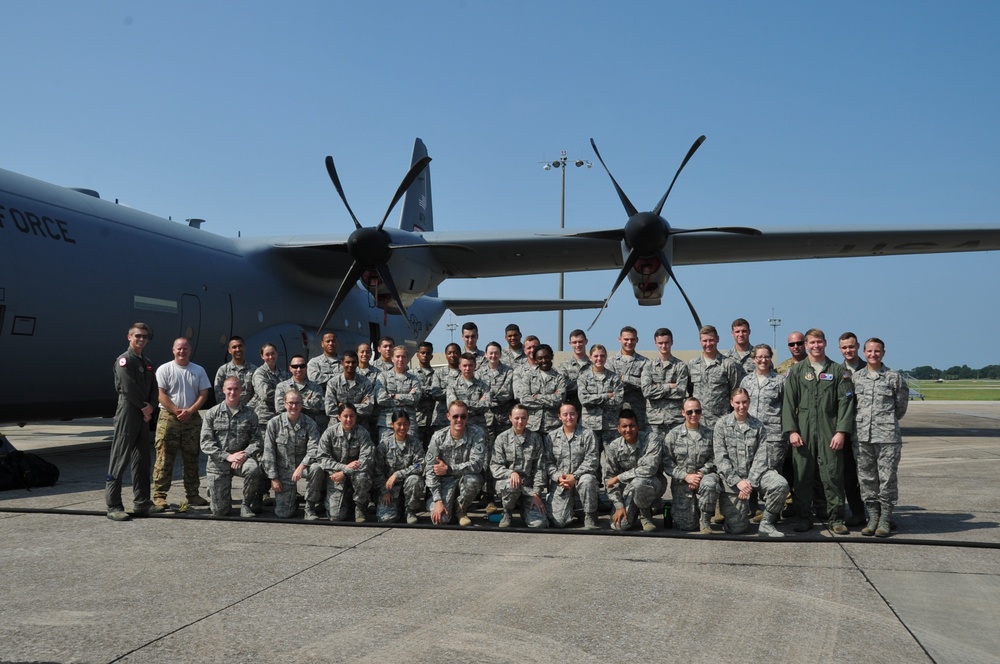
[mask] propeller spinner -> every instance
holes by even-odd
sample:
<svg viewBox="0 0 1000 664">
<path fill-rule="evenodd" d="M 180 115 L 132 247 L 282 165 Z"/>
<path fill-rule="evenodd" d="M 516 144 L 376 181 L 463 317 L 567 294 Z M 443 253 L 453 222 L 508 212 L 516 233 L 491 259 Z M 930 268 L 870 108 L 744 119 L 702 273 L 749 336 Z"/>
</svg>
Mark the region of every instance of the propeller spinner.
<svg viewBox="0 0 1000 664">
<path fill-rule="evenodd" d="M 432 159 L 426 156 L 414 162 L 400 184 L 381 221 L 376 227 L 362 227 L 348 202 L 331 156 L 327 156 L 325 162 L 327 171 L 334 186 L 340 196 L 356 227 L 349 237 L 347 243 L 347 250 L 353 261 L 321 323 L 318 328 L 319 334 L 348 295 L 351 288 L 367 270 L 374 271 L 385 285 L 399 310 L 407 321 L 409 321 L 406 310 L 395 284 L 387 263 L 395 249 L 412 248 L 413 245 L 393 245 L 389 233 L 382 229 L 393 208 Z"/>
<path fill-rule="evenodd" d="M 748 235 L 761 235 L 760 230 L 744 227 L 714 227 L 694 229 L 673 230 L 660 213 L 680 173 L 706 138 L 703 134 L 693 144 L 682 161 L 664 195 L 652 211 L 642 212 L 637 211 L 604 162 L 593 139 L 591 144 L 599 161 L 609 176 L 629 217 L 623 230 L 615 235 L 624 240 L 629 253 L 605 303 L 590 327 L 595 324 L 618 288 L 640 259 L 653 258 L 658 260 L 683 297 L 697 325 L 701 328 L 701 321 L 694 306 L 677 280 L 664 250 L 671 235 L 700 232 L 721 232 Z M 600 232 L 592 236 L 607 237 L 607 233 Z M 579 236 L 588 236 L 587 232 Z"/>
</svg>

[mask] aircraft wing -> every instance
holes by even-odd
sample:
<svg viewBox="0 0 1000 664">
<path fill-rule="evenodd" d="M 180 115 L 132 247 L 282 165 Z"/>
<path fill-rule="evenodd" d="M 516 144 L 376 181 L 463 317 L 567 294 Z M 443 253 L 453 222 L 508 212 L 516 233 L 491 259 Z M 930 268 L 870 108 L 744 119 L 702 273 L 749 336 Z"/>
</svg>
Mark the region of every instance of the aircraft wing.
<svg viewBox="0 0 1000 664">
<path fill-rule="evenodd" d="M 550 300 L 544 301 L 512 300 L 465 299 L 457 298 L 444 298 L 440 300 L 445 307 L 457 315 L 473 315 L 503 313 L 532 312 L 569 310 L 588 309 L 596 309 L 604 306 L 605 300 Z"/>
</svg>

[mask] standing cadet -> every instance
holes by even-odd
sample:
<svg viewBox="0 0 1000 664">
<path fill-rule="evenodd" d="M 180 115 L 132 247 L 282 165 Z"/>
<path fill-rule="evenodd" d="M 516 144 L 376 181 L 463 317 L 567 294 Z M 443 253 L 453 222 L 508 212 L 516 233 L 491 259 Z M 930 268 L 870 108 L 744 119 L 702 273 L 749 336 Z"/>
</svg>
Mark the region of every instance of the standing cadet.
<svg viewBox="0 0 1000 664">
<path fill-rule="evenodd" d="M 487 414 L 493 404 L 489 387 L 485 382 L 476 376 L 477 359 L 476 355 L 470 352 L 465 352 L 460 356 L 459 367 L 460 375 L 449 385 L 446 391 L 446 402 L 451 403 L 456 400 L 461 400 L 466 404 L 469 414 L 469 422 L 485 430 L 487 426 Z"/>
<path fill-rule="evenodd" d="M 728 352 L 726 355 L 740 365 L 745 375 L 752 373 L 755 369 L 752 356 L 752 347 L 749 340 L 750 334 L 750 326 L 748 321 L 742 318 L 738 318 L 731 324 L 731 333 L 734 340 L 734 348 Z"/>
<path fill-rule="evenodd" d="M 421 380 L 408 371 L 408 353 L 405 346 L 400 345 L 393 348 L 391 354 L 393 366 L 391 370 L 380 375 L 376 385 L 376 397 L 377 423 L 379 439 L 392 429 L 391 419 L 393 411 L 400 407 L 406 410 L 412 423 L 416 421 L 416 408 L 422 395 L 422 385 Z M 414 431 L 415 435 L 420 435 L 420 431 Z"/>
<path fill-rule="evenodd" d="M 854 429 L 855 409 L 853 386 L 849 371 L 826 356 L 826 340 L 824 332 L 814 328 L 805 333 L 808 360 L 794 364 L 786 379 L 782 414 L 783 430 L 788 436 L 791 445 L 795 474 L 793 506 L 798 518 L 795 528 L 796 532 L 805 532 L 812 527 L 811 509 L 814 477 L 818 471 L 826 498 L 829 527 L 834 534 L 845 534 L 849 532 L 844 521 L 843 457 L 842 448 Z"/>
<path fill-rule="evenodd" d="M 241 517 L 250 518 L 256 516 L 251 505 L 258 493 L 258 486 L 263 477 L 256 458 L 261 453 L 262 438 L 256 413 L 245 405 L 241 405 L 242 387 L 238 377 L 230 376 L 224 380 L 224 401 L 210 409 L 203 419 L 201 434 L 201 449 L 207 455 L 206 470 L 212 513 L 216 516 L 227 516 L 232 506 L 232 476 L 237 475 L 243 478 Z"/>
<path fill-rule="evenodd" d="M 548 523 L 545 506 L 541 496 L 546 484 L 544 444 L 540 435 L 527 429 L 528 411 L 522 404 L 515 404 L 510 412 L 509 419 L 511 426 L 498 435 L 493 446 L 490 468 L 496 482 L 495 489 L 501 500 L 503 512 L 499 528 L 511 527 L 514 509 L 520 508 L 523 521 L 528 528 L 542 528 Z"/>
<path fill-rule="evenodd" d="M 127 336 L 129 349 L 117 358 L 114 369 L 115 386 L 118 398 L 105 492 L 108 518 L 115 521 L 128 521 L 129 517 L 124 508 L 121 496 L 122 480 L 126 463 L 130 465 L 133 488 L 134 513 L 138 516 L 144 516 L 149 513 L 152 505 L 150 498 L 150 467 L 151 447 L 149 439 L 149 425 L 158 395 L 153 364 L 141 354 L 151 335 L 150 328 L 144 323 L 136 322 L 129 329 Z"/>
<path fill-rule="evenodd" d="M 424 449 L 434 431 L 433 426 L 436 405 L 441 396 L 435 380 L 436 371 L 431 364 L 433 357 L 433 345 L 428 340 L 419 344 L 416 356 L 418 363 L 418 367 L 410 371 L 421 381 L 421 397 L 416 407 L 416 419 L 412 424 L 416 424 L 416 430 L 420 432 L 420 439 Z M 407 421 L 408 430 L 411 423 Z"/>
<path fill-rule="evenodd" d="M 334 332 L 328 332 L 323 335 L 321 342 L 323 353 L 310 359 L 307 364 L 307 377 L 325 389 L 331 378 L 342 372 L 341 361 L 338 355 L 338 338 Z"/>
<path fill-rule="evenodd" d="M 230 361 L 218 368 L 215 378 L 215 394 L 216 402 L 221 404 L 224 399 L 223 386 L 226 377 L 235 376 L 239 378 L 242 392 L 241 405 L 245 405 L 251 401 L 254 395 L 253 377 L 257 367 L 246 360 L 245 342 L 241 336 L 232 336 L 228 343 L 228 351 L 231 357 Z"/>
<path fill-rule="evenodd" d="M 372 481 L 374 447 L 367 430 L 357 425 L 357 412 L 353 404 L 343 404 L 336 419 L 320 437 L 317 449 L 313 455 L 315 463 L 309 472 L 309 495 L 318 496 L 321 492 L 317 483 L 325 481 L 327 496 L 327 514 L 330 521 L 342 521 L 346 519 L 348 509 L 345 496 L 349 486 L 352 491 L 355 505 L 355 522 L 362 523 L 366 521 L 366 513 Z M 316 505 L 306 497 L 306 520 L 314 520 Z"/>
<path fill-rule="evenodd" d="M 375 461 L 375 480 L 379 497 L 376 504 L 376 515 L 380 523 L 395 522 L 399 520 L 401 506 L 405 509 L 406 521 L 411 525 L 418 523 L 417 512 L 421 509 L 426 493 L 423 472 L 424 448 L 419 439 L 410 433 L 410 419 L 405 410 L 398 409 L 392 413 L 392 433 L 380 440 L 376 448 Z"/>
<path fill-rule="evenodd" d="M 477 372 L 477 376 L 489 386 L 492 405 L 486 414 L 487 429 L 489 444 L 493 444 L 500 433 L 511 427 L 510 414 L 511 409 L 514 404 L 513 385 L 513 369 L 501 362 L 502 352 L 500 344 L 494 341 L 489 343 L 486 347 L 486 355 L 487 361 Z"/>
<path fill-rule="evenodd" d="M 383 373 L 392 371 L 393 367 L 392 356 L 392 349 L 396 346 L 393 337 L 385 336 L 379 339 L 378 348 L 379 356 L 372 364 L 376 369 Z"/>
<path fill-rule="evenodd" d="M 302 412 L 314 420 L 321 431 L 325 430 L 329 422 L 329 418 L 325 415 L 325 394 L 323 389 L 316 383 L 307 378 L 307 363 L 303 355 L 295 355 L 290 359 L 291 378 L 278 384 L 275 389 L 275 409 L 277 413 L 284 412 L 284 395 L 289 391 L 297 391 L 302 397 Z"/>
<path fill-rule="evenodd" d="M 664 493 L 665 479 L 661 471 L 661 438 L 650 431 L 640 432 L 635 413 L 627 408 L 620 411 L 617 430 L 620 435 L 606 446 L 604 454 L 604 475 L 608 495 L 615 507 L 610 520 L 612 529 L 623 532 L 631 528 L 636 521 L 636 515 L 645 533 L 656 529 L 652 516 L 652 504 Z"/>
<path fill-rule="evenodd" d="M 701 402 L 704 413 L 703 422 L 710 429 L 714 426 L 715 422 L 730 411 L 729 394 L 739 386 L 743 376 L 743 369 L 735 361 L 721 354 L 718 349 L 719 337 L 715 326 L 705 325 L 699 331 L 700 343 L 703 350 L 701 355 L 688 362 L 692 385 L 692 394 Z"/>
<path fill-rule="evenodd" d="M 785 536 L 774 527 L 789 493 L 789 484 L 778 472 L 785 456 L 782 442 L 769 442 L 763 423 L 748 413 L 751 398 L 743 387 L 735 389 L 731 397 L 733 412 L 720 419 L 715 426 L 713 437 L 714 458 L 721 487 L 720 507 L 724 518 L 724 528 L 727 533 L 738 534 L 747 531 L 750 521 L 750 498 L 753 490 L 762 495 L 765 509 L 759 530 L 759 536 L 779 538 Z"/>
<path fill-rule="evenodd" d="M 302 414 L 302 397 L 296 391 L 289 391 L 284 396 L 285 412 L 271 419 L 266 427 L 262 463 L 265 474 L 270 478 L 270 487 L 274 492 L 275 517 L 288 519 L 294 515 L 296 508 L 296 483 L 307 476 L 313 461 L 310 454 L 317 449 L 320 436 L 319 429 L 311 418 Z M 318 493 L 318 487 L 313 483 L 308 486 L 306 501 L 315 504 L 321 497 Z"/>
<path fill-rule="evenodd" d="M 569 336 L 569 343 L 572 350 L 572 356 L 560 364 L 558 371 L 565 377 L 567 388 L 566 400 L 578 400 L 577 388 L 578 380 L 582 372 L 589 368 L 590 364 L 586 346 L 588 340 L 584 331 L 580 329 L 574 329 Z"/>
<path fill-rule="evenodd" d="M 683 403 L 684 425 L 675 427 L 666 436 L 663 443 L 661 456 L 663 471 L 671 480 L 672 516 L 675 525 L 679 530 L 690 531 L 698 530 L 700 534 L 712 534 L 710 519 L 718 501 L 719 483 L 714 459 L 713 432 L 702 424 L 702 406 L 697 398 L 689 398 Z"/>
<path fill-rule="evenodd" d="M 608 368 L 615 372 L 623 382 L 624 392 L 624 401 L 623 406 L 629 408 L 636 413 L 641 430 L 646 430 L 649 426 L 646 410 L 646 399 L 642 391 L 642 374 L 648 359 L 635 351 L 638 341 L 637 330 L 631 326 L 623 326 L 618 338 L 621 348 L 620 352 L 609 359 Z"/>
<path fill-rule="evenodd" d="M 196 506 L 205 506 L 209 504 L 199 493 L 199 465 L 201 418 L 199 411 L 211 394 L 212 385 L 204 369 L 190 360 L 191 346 L 187 338 L 181 337 L 174 341 L 172 349 L 174 360 L 159 367 L 155 373 L 159 391 L 159 412 L 155 439 L 156 459 L 153 476 L 153 497 L 154 509 L 161 511 L 167 507 L 167 495 L 170 489 L 176 455 L 180 450 L 182 458 L 183 480 L 187 503 Z"/>
<path fill-rule="evenodd" d="M 749 414 L 759 420 L 764 426 L 767 444 L 777 446 L 784 451 L 782 465 L 779 471 L 791 487 L 794 476 L 789 448 L 782 431 L 782 413 L 785 377 L 774 370 L 772 361 L 773 351 L 768 344 L 757 344 L 751 352 L 756 371 L 744 377 L 740 386 L 747 391 L 750 399 Z M 763 519 L 763 511 L 757 511 L 752 520 L 757 524 Z"/>
<path fill-rule="evenodd" d="M 366 377 L 358 373 L 358 357 L 354 351 L 346 351 L 340 363 L 341 372 L 334 374 L 326 385 L 325 404 L 325 413 L 330 418 L 335 418 L 339 413 L 340 404 L 349 403 L 355 406 L 359 425 L 371 432 L 370 424 L 374 414 L 375 406 L 375 385 Z"/>
<path fill-rule="evenodd" d="M 670 329 L 663 327 L 654 331 L 654 340 L 659 356 L 645 363 L 641 380 L 643 394 L 646 400 L 648 422 L 651 429 L 661 442 L 666 433 L 683 422 L 682 404 L 690 389 L 690 373 L 686 364 L 672 355 L 673 336 Z"/>
<path fill-rule="evenodd" d="M 869 521 L 860 534 L 867 536 L 887 537 L 891 530 L 891 516 L 898 497 L 898 483 L 897 474 L 902 445 L 899 421 L 906 413 L 909 399 L 909 389 L 905 378 L 899 373 L 886 367 L 882 362 L 885 352 L 884 341 L 874 337 L 865 342 L 864 349 L 868 367 L 855 373 L 853 380 L 857 398 L 855 455 L 858 461 L 858 473 L 863 498 L 869 513 Z"/>
<path fill-rule="evenodd" d="M 540 344 L 538 337 L 534 335 L 528 335 L 524 340 L 522 347 L 524 354 L 524 360 L 514 365 L 511 365 L 515 372 L 514 377 L 515 381 L 518 374 L 524 371 L 532 369 L 536 366 L 534 356 L 536 350 Z"/>
<path fill-rule="evenodd" d="M 460 375 L 459 365 L 461 349 L 457 343 L 448 343 L 445 348 L 446 367 L 435 370 L 433 388 L 433 395 L 436 400 L 434 413 L 431 424 L 432 429 L 431 436 L 436 430 L 449 425 L 447 412 L 449 403 L 446 399 L 447 392 L 453 381 L 457 380 Z M 430 436 L 426 436 L 426 440 L 429 445 Z"/>
<path fill-rule="evenodd" d="M 501 357 L 501 361 L 512 369 L 516 368 L 527 361 L 527 356 L 524 348 L 521 342 L 522 335 L 518 325 L 513 323 L 507 325 L 505 329 L 505 339 L 508 343 L 508 347 L 503 349 Z"/>
<path fill-rule="evenodd" d="M 561 403 L 565 400 L 566 388 L 565 378 L 552 368 L 553 352 L 548 344 L 540 344 L 534 352 L 534 361 L 536 366 L 523 368 L 513 378 L 515 398 L 529 410 L 529 430 L 543 433 L 559 425 L 560 419 L 558 415 Z"/>
<path fill-rule="evenodd" d="M 356 350 L 358 355 L 358 372 L 366 377 L 374 384 L 380 371 L 375 367 L 370 364 L 373 356 L 373 352 L 370 344 L 363 342 L 357 346 Z"/>
<path fill-rule="evenodd" d="M 584 512 L 584 530 L 595 530 L 599 528 L 597 521 L 598 497 L 598 475 L 599 463 L 596 439 L 589 429 L 578 426 L 579 412 L 575 404 L 566 402 L 559 407 L 559 419 L 563 426 L 552 430 L 545 437 L 546 473 L 550 481 L 548 496 L 548 507 L 551 520 L 555 527 L 562 528 L 572 522 L 575 497 L 579 496 Z"/>
<path fill-rule="evenodd" d="M 845 519 L 845 525 L 854 526 L 864 523 L 865 506 L 862 499 L 857 469 L 858 465 L 855 456 L 856 436 L 852 434 L 851 438 L 845 445 L 843 449 L 844 461 L 844 481 L 845 497 L 851 512 L 850 516 Z M 858 354 L 859 348 L 858 337 L 852 332 L 845 332 L 839 336 L 839 349 L 844 359 L 843 364 L 853 377 L 857 372 L 865 367 L 865 362 Z"/>
<path fill-rule="evenodd" d="M 457 516 L 458 524 L 464 527 L 473 524 L 468 515 L 468 509 L 479 494 L 483 486 L 482 468 L 486 460 L 486 447 L 485 431 L 475 426 L 468 426 L 468 409 L 462 401 L 455 401 L 450 404 L 448 410 L 449 426 L 435 432 L 428 447 L 424 463 L 426 485 L 431 494 L 431 521 L 435 526 L 449 523 L 453 515 Z"/>
<path fill-rule="evenodd" d="M 477 325 L 472 321 L 462 324 L 462 336 L 464 347 L 461 352 L 471 354 L 475 357 L 477 369 L 483 365 L 486 361 L 484 351 L 478 349 L 478 345 L 479 334 Z"/>
<path fill-rule="evenodd" d="M 291 378 L 291 373 L 277 365 L 278 355 L 277 347 L 272 343 L 266 343 L 261 346 L 260 352 L 263 363 L 254 373 L 253 379 L 254 389 L 254 396 L 249 405 L 255 410 L 263 432 L 266 428 L 267 424 L 277 413 L 275 405 L 275 391 L 278 384 Z"/>
<path fill-rule="evenodd" d="M 593 431 L 598 447 L 598 456 L 605 445 L 615 438 L 619 419 L 618 415 L 624 399 L 624 388 L 620 377 L 614 372 L 606 368 L 607 356 L 607 349 L 602 344 L 594 344 L 590 349 L 590 366 L 581 373 L 578 379 L 578 395 L 582 410 L 582 425 Z"/>
<path fill-rule="evenodd" d="M 807 355 L 805 348 L 805 338 L 802 332 L 794 331 L 788 335 L 787 342 L 791 357 L 787 359 L 777 366 L 776 371 L 779 375 L 787 376 L 792 366 L 806 359 Z"/>
</svg>

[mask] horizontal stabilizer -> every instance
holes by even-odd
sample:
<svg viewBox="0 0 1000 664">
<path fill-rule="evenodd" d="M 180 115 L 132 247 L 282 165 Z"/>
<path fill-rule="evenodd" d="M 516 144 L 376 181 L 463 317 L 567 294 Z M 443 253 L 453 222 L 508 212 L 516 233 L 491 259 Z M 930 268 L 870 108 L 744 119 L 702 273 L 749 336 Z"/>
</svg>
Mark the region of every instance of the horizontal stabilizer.
<svg viewBox="0 0 1000 664">
<path fill-rule="evenodd" d="M 546 300 L 540 301 L 518 300 L 449 299 L 441 299 L 445 307 L 457 315 L 470 315 L 500 313 L 532 312 L 589 309 L 600 308 L 604 306 L 604 300 Z"/>
</svg>

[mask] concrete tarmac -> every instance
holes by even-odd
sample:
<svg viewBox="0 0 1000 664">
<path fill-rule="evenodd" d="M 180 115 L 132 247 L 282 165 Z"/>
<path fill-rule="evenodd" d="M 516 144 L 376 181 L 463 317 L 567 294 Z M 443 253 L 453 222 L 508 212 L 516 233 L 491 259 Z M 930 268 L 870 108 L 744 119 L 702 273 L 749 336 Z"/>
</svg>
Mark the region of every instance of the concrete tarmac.
<svg viewBox="0 0 1000 664">
<path fill-rule="evenodd" d="M 782 540 L 761 540 L 757 536 L 691 535 L 670 531 L 613 535 L 603 514 L 601 532 L 500 530 L 476 513 L 471 528 L 418 526 L 343 525 L 270 520 L 210 519 L 199 509 L 116 523 L 104 518 L 103 487 L 111 434 L 111 420 L 37 424 L 3 429 L 18 449 L 37 452 L 60 466 L 62 477 L 54 488 L 0 492 L 0 662 L 426 662 L 634 661 L 905 662 L 1000 662 L 1000 403 L 913 402 L 905 420 L 897 532 L 885 539 L 835 536 L 821 528 Z M 181 499 L 179 458 L 170 500 Z M 778 527 L 793 536 L 789 523 Z"/>
</svg>

